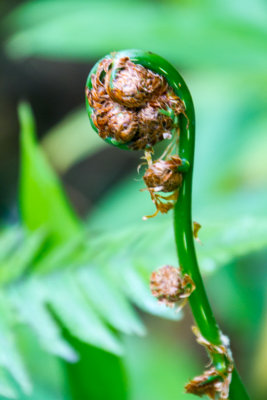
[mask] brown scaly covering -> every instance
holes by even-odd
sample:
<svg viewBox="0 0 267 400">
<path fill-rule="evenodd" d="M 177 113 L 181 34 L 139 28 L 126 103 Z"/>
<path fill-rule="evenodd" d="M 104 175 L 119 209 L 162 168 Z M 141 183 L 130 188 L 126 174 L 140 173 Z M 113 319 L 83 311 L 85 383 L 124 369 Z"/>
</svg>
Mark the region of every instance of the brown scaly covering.
<svg viewBox="0 0 267 400">
<path fill-rule="evenodd" d="M 204 374 L 196 377 L 188 383 L 185 387 L 186 393 L 189 393 L 194 394 L 200 397 L 205 396 L 205 395 L 209 397 L 214 400 L 220 391 L 220 388 L 222 384 L 223 379 L 218 375 L 218 373 L 214 367 L 212 367 L 212 368 L 204 372 Z"/>
<path fill-rule="evenodd" d="M 182 164 L 181 160 L 178 155 L 174 155 L 165 160 L 159 159 L 152 163 L 146 171 L 143 178 L 150 194 L 152 200 L 156 207 L 156 211 L 153 215 L 142 218 L 145 219 L 156 216 L 159 212 L 166 213 L 173 208 L 176 201 L 178 197 L 179 189 L 182 183 L 182 174 L 178 171 L 178 167 Z M 159 192 L 170 193 L 168 196 L 160 194 Z"/>
<path fill-rule="evenodd" d="M 111 137 L 122 143 L 130 143 L 129 147 L 135 150 L 150 148 L 167 137 L 171 138 L 174 125 L 172 118 L 168 115 L 162 114 L 159 109 L 167 111 L 168 107 L 173 110 L 174 114 L 178 115 L 185 112 L 184 104 L 175 94 L 172 89 L 168 84 L 164 77 L 149 70 L 140 65 L 133 63 L 126 57 L 121 59 L 116 67 L 116 73 L 113 83 L 113 88 L 110 87 L 110 79 L 112 59 L 105 59 L 101 61 L 95 74 L 91 77 L 92 89 L 86 88 L 86 94 L 89 104 L 93 110 L 92 119 L 99 132 L 99 135 L 103 138 Z"/>
<path fill-rule="evenodd" d="M 228 369 L 224 375 L 221 374 L 213 367 L 207 370 L 201 375 L 196 377 L 188 383 L 185 387 L 186 393 L 194 394 L 200 397 L 204 396 L 208 396 L 212 400 L 229 400 L 229 389 L 231 381 L 233 366 L 229 365 Z"/>
<path fill-rule="evenodd" d="M 153 272 L 152 272 L 150 280 L 150 288 L 153 296 L 154 296 L 162 303 L 170 307 L 174 307 L 178 301 L 188 298 L 192 291 L 196 288 L 191 278 L 186 274 L 182 275 L 181 269 L 168 265 L 166 265 Z M 185 303 L 183 301 L 183 306 Z"/>
<path fill-rule="evenodd" d="M 127 110 L 122 106 L 118 104 L 114 103 L 108 114 L 107 128 L 111 135 L 118 141 L 127 142 L 132 140 L 136 133 L 138 128 L 138 122 L 137 117 L 135 112 L 131 110 Z"/>
<path fill-rule="evenodd" d="M 225 336 L 221 334 L 221 340 L 223 344 L 215 345 L 210 342 L 202 336 L 199 330 L 196 326 L 192 326 L 192 330 L 196 337 L 198 343 L 202 345 L 206 348 L 210 355 L 219 354 L 224 355 L 225 357 L 226 366 L 224 371 L 219 371 L 212 367 L 204 372 L 202 375 L 196 377 L 187 384 L 185 388 L 187 393 L 192 393 L 197 395 L 201 397 L 204 395 L 206 395 L 213 400 L 229 400 L 229 392 L 231 380 L 232 379 L 233 363 L 231 352 L 229 349 L 229 339 Z"/>
<path fill-rule="evenodd" d="M 156 74 L 140 65 L 132 63 L 126 56 L 120 60 L 117 66 L 118 71 L 113 82 L 113 88 L 111 89 L 109 84 L 111 71 L 108 72 L 105 86 L 107 92 L 111 98 L 113 100 L 129 108 L 136 108 L 144 106 L 153 95 L 158 95 L 166 91 L 168 85 L 164 78 L 160 75 Z"/>
<path fill-rule="evenodd" d="M 178 172 L 178 168 L 181 164 L 181 160 L 178 156 L 174 155 L 168 160 L 163 160 L 161 159 L 154 162 L 146 171 L 143 178 L 149 190 L 153 192 L 157 192 L 161 191 L 166 193 L 174 191 L 178 189 L 182 182 L 182 174 Z"/>
</svg>

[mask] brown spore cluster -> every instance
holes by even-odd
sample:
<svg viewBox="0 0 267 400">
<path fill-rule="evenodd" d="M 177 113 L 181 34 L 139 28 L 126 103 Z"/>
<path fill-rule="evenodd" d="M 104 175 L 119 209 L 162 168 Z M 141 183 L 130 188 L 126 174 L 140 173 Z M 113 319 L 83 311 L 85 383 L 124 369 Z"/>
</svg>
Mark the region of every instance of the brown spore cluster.
<svg viewBox="0 0 267 400">
<path fill-rule="evenodd" d="M 139 150 L 152 148 L 155 144 L 172 135 L 171 131 L 175 127 L 174 122 L 172 117 L 161 112 L 161 110 L 167 111 L 171 109 L 174 115 L 178 115 L 184 112 L 184 104 L 169 85 L 164 77 L 151 71 L 138 64 L 134 64 L 127 56 L 119 60 L 116 64 L 116 72 L 111 86 L 111 75 L 114 59 L 106 58 L 101 61 L 96 72 L 91 78 L 92 86 L 91 90 L 86 87 L 86 94 L 89 104 L 93 111 L 92 116 L 93 122 L 102 138 L 110 137 L 121 143 L 129 143 L 129 148 L 135 150 Z"/>
<path fill-rule="evenodd" d="M 178 155 L 173 155 L 170 159 L 164 160 L 160 159 L 152 163 L 152 164 L 146 171 L 143 178 L 147 187 L 153 191 L 161 191 L 166 193 L 175 191 L 181 186 L 182 182 L 182 174 L 178 171 L 178 167 L 182 164 L 181 160 Z"/>
<path fill-rule="evenodd" d="M 183 278 L 180 269 L 174 267 L 169 265 L 166 265 L 153 272 L 151 275 L 150 284 L 150 288 L 153 296 L 155 296 L 160 302 L 165 303 L 168 307 L 173 307 L 176 302 L 180 300 L 180 296 L 184 293 L 183 282 Z"/>
</svg>

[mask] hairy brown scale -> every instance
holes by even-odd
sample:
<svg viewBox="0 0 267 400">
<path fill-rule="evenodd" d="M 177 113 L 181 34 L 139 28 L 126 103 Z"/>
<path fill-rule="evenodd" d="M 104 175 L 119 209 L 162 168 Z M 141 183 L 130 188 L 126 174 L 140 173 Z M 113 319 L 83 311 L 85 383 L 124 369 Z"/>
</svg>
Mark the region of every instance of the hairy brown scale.
<svg viewBox="0 0 267 400">
<path fill-rule="evenodd" d="M 113 88 L 111 89 L 109 84 L 111 71 L 108 72 L 106 81 L 106 89 L 111 98 L 115 101 L 129 108 L 135 108 L 144 106 L 153 95 L 163 93 L 167 88 L 167 83 L 163 77 L 157 74 L 156 74 L 140 65 L 136 65 L 129 60 L 129 58 L 125 57 L 120 60 L 117 66 L 118 71 L 113 82 Z"/>
<path fill-rule="evenodd" d="M 220 392 L 220 387 L 222 382 L 222 378 L 218 377 L 218 373 L 214 367 L 212 367 L 212 368 L 204 372 L 204 374 L 196 377 L 188 383 L 185 387 L 186 392 L 189 393 L 194 394 L 201 397 L 205 395 L 209 396 L 211 399 L 215 399 L 217 394 Z M 211 381 L 209 381 L 210 378 L 215 378 Z"/>
<path fill-rule="evenodd" d="M 182 287 L 183 279 L 180 270 L 176 268 L 169 265 L 167 265 L 155 271 L 151 275 L 150 284 L 150 288 L 153 296 L 155 296 L 159 301 L 163 302 L 168 305 L 171 305 L 179 300 L 182 292 L 183 294 L 183 285 Z"/>
<path fill-rule="evenodd" d="M 110 78 L 113 59 L 105 59 L 101 61 L 95 74 L 91 76 L 92 90 L 86 89 L 86 94 L 89 104 L 93 110 L 92 117 L 93 122 L 99 131 L 99 135 L 103 138 L 111 137 L 122 143 L 130 143 L 129 147 L 135 150 L 139 150 L 152 147 L 166 137 L 171 137 L 171 132 L 174 127 L 173 119 L 170 116 L 162 114 L 159 110 L 166 110 L 170 107 L 177 116 L 185 110 L 183 102 L 175 94 L 172 89 L 168 84 L 164 77 L 149 70 L 140 65 L 133 64 L 126 56 L 120 60 L 116 67 L 116 73 L 113 83 L 113 88 L 110 87 Z"/>
<path fill-rule="evenodd" d="M 157 298 L 159 302 L 163 303 L 169 307 L 177 306 L 178 302 L 180 305 L 180 310 L 186 303 L 187 299 L 195 289 L 194 283 L 189 275 L 183 274 L 180 268 L 176 268 L 170 265 L 166 265 L 153 272 L 152 272 L 150 280 L 150 288 L 153 296 Z"/>
<path fill-rule="evenodd" d="M 128 142 L 128 141 L 132 140 L 138 128 L 138 121 L 137 116 L 135 112 L 129 110 L 125 110 L 125 108 L 118 104 L 114 104 L 108 114 L 108 122 L 107 120 L 109 132 L 111 132 L 113 137 L 118 141 Z"/>
<path fill-rule="evenodd" d="M 181 165 L 181 159 L 177 156 L 173 155 L 169 160 L 159 160 L 153 163 L 147 170 L 143 178 L 148 188 L 156 191 L 160 191 L 168 193 L 177 190 L 182 183 L 182 174 L 178 172 L 178 166 Z"/>
</svg>

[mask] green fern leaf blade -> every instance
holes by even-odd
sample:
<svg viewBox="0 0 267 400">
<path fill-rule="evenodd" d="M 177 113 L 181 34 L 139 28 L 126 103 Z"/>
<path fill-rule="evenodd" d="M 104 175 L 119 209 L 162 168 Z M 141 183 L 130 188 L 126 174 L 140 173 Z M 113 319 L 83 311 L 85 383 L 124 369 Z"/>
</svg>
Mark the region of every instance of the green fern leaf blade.
<svg viewBox="0 0 267 400">
<path fill-rule="evenodd" d="M 103 323 L 96 312 L 92 309 L 81 292 L 78 283 L 77 285 L 75 274 L 66 273 L 62 273 L 57 276 L 50 277 L 46 282 L 48 301 L 53 311 L 59 319 L 72 335 L 77 337 L 80 340 L 118 355 L 122 355 L 122 347 L 119 341 Z"/>
<path fill-rule="evenodd" d="M 29 378 L 28 373 L 21 358 L 19 351 L 16 345 L 15 337 L 13 332 L 11 329 L 10 324 L 12 320 L 12 315 L 10 315 L 10 310 L 9 305 L 5 298 L 1 294 L 0 299 L 0 312 L 1 316 L 0 323 L 0 366 L 4 367 L 18 383 L 22 389 L 26 394 L 30 394 L 32 390 L 32 385 Z"/>
<path fill-rule="evenodd" d="M 34 231 L 41 227 L 46 228 L 49 234 L 49 244 L 54 246 L 67 240 L 80 233 L 81 227 L 79 222 L 68 203 L 59 181 L 47 161 L 44 155 L 36 144 L 34 122 L 30 107 L 25 103 L 21 103 L 19 107 L 19 116 L 21 127 L 21 149 L 22 153 L 21 158 L 20 195 L 20 208 L 23 222 L 29 230 Z"/>
<path fill-rule="evenodd" d="M 31 328 L 38 339 L 40 344 L 45 350 L 66 360 L 69 362 L 77 362 L 78 356 L 73 348 L 65 341 L 61 335 L 60 330 L 47 308 L 44 288 L 43 288 L 41 283 L 36 279 L 33 278 L 21 285 L 17 285 L 11 289 L 8 294 L 10 302 L 18 314 L 22 323 L 27 325 Z"/>
<path fill-rule="evenodd" d="M 137 316 L 130 304 L 126 299 L 122 292 L 114 285 L 102 268 L 94 268 L 91 266 L 88 268 L 82 268 L 78 273 L 79 282 L 84 292 L 86 297 L 92 306 L 106 322 L 119 331 L 129 334 L 145 335 L 145 328 L 141 321 Z"/>
<path fill-rule="evenodd" d="M 62 244 L 52 249 L 45 253 L 42 253 L 42 257 L 35 263 L 35 269 L 37 274 L 40 275 L 52 273 L 55 270 L 63 269 L 67 266 L 76 265 L 78 264 L 78 260 L 81 254 L 85 253 L 84 240 L 84 235 L 85 234 L 81 233 L 66 241 Z"/>
<path fill-rule="evenodd" d="M 30 267 L 34 258 L 38 253 L 40 249 L 43 244 L 45 237 L 45 233 L 42 229 L 29 235 L 24 235 L 24 240 L 20 240 L 20 243 L 17 243 L 16 247 L 12 253 L 4 262 L 0 263 L 0 283 L 2 285 L 14 282 L 17 279 Z"/>
</svg>

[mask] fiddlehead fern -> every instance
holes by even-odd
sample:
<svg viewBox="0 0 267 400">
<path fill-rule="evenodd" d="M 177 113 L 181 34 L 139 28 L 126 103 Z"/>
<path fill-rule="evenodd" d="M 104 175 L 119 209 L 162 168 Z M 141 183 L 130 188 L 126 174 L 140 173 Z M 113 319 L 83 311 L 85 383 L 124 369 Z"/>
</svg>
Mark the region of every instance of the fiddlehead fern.
<svg viewBox="0 0 267 400">
<path fill-rule="evenodd" d="M 96 131 L 105 141 L 122 149 L 135 150 L 143 150 L 148 165 L 144 178 L 147 188 L 157 209 L 155 215 L 159 212 L 165 213 L 174 207 L 174 228 L 180 268 L 178 278 L 176 287 L 181 291 L 183 281 L 179 274 L 190 280 L 191 286 L 189 301 L 197 327 L 193 327 L 198 342 L 206 347 L 213 364 L 212 368 L 190 382 L 185 388 L 189 392 L 201 396 L 205 394 L 214 399 L 247 400 L 248 396 L 233 364 L 230 351 L 224 337 L 221 333 L 213 315 L 206 293 L 200 273 L 195 252 L 191 206 L 195 132 L 195 119 L 193 102 L 189 91 L 183 79 L 176 69 L 160 56 L 139 50 L 127 50 L 108 55 L 99 61 L 93 68 L 88 77 L 86 84 L 86 104 L 91 124 Z M 164 139 L 167 143 L 166 149 L 158 160 L 153 161 L 153 147 Z M 162 283 L 162 273 L 160 277 L 161 287 L 165 287 Z M 158 293 L 154 284 L 153 291 Z"/>
</svg>

